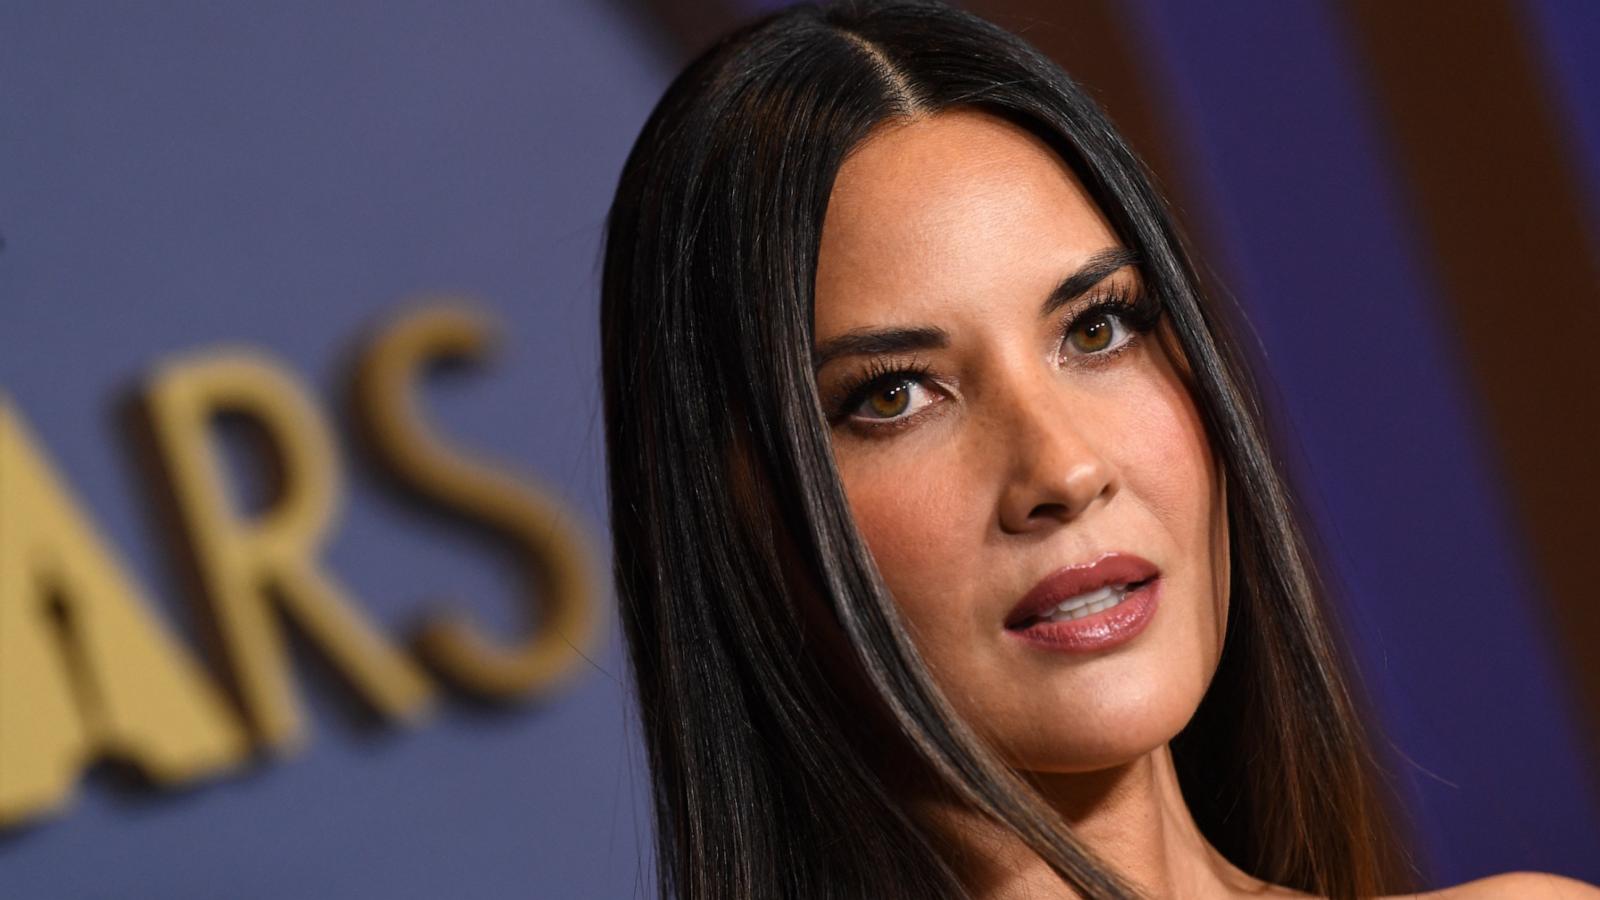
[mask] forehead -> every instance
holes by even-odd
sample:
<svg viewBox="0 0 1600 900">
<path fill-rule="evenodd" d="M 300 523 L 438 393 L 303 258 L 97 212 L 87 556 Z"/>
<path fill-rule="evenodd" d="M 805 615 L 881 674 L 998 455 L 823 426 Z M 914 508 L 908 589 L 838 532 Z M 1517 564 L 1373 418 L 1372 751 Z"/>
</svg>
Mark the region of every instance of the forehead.
<svg viewBox="0 0 1600 900">
<path fill-rule="evenodd" d="M 819 335 L 886 318 L 920 318 L 956 307 L 1014 297 L 1035 305 L 1060 279 L 1098 251 L 1118 243 L 1109 225 L 1069 168 L 1043 141 L 1020 127 L 986 113 L 963 109 L 881 127 L 855 150 L 838 172 L 825 219 L 818 261 L 816 311 Z"/>
</svg>

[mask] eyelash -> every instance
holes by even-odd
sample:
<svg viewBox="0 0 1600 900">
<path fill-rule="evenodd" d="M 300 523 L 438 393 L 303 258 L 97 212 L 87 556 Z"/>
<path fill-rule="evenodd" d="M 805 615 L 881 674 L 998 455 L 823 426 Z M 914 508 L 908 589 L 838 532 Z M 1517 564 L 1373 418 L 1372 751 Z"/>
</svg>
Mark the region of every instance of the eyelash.
<svg viewBox="0 0 1600 900">
<path fill-rule="evenodd" d="M 1064 347 L 1075 329 L 1098 315 L 1114 317 L 1131 332 L 1130 336 L 1113 349 L 1078 354 L 1086 361 L 1082 364 L 1098 368 L 1107 364 L 1138 343 L 1140 337 L 1154 327 L 1162 312 L 1161 306 L 1149 292 L 1118 284 L 1105 289 L 1078 312 L 1066 318 L 1058 334 L 1058 344 Z M 908 361 L 896 361 L 880 357 L 874 359 L 859 373 L 851 377 L 836 390 L 835 396 L 844 398 L 833 404 L 834 413 L 830 418 L 835 425 L 851 418 L 852 412 L 877 390 L 908 382 L 924 383 L 932 377 L 931 366 L 916 356 Z M 879 434 L 897 430 L 920 417 L 920 412 L 906 417 L 883 421 L 861 420 L 850 423 L 855 427 Z"/>
</svg>

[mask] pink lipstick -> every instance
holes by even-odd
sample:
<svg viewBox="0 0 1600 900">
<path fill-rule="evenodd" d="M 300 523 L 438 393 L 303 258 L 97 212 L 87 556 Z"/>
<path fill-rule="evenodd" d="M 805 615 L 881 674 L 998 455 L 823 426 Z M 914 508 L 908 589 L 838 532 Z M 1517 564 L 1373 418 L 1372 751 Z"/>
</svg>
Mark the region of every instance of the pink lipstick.
<svg viewBox="0 0 1600 900">
<path fill-rule="evenodd" d="M 1109 649 L 1131 640 L 1145 628 L 1154 615 L 1159 598 L 1160 572 L 1153 564 L 1136 555 L 1111 552 L 1091 563 L 1062 568 L 1045 577 L 1021 599 L 1004 621 L 1006 630 L 1017 638 L 1044 649 L 1089 653 Z"/>
</svg>

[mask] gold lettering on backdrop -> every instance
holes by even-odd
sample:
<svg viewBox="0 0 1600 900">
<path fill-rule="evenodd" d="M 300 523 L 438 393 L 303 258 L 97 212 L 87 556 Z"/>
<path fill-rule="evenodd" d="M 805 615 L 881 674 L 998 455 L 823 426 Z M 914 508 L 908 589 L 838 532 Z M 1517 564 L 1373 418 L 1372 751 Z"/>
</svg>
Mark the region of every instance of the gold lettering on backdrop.
<svg viewBox="0 0 1600 900">
<path fill-rule="evenodd" d="M 141 589 L 104 542 L 4 396 L 0 394 L 0 828 L 63 806 L 84 766 L 103 756 L 129 762 L 158 785 L 185 782 L 237 764 L 249 753 L 244 732 L 201 668 L 151 613 Z"/>
<path fill-rule="evenodd" d="M 232 349 L 167 361 L 146 384 L 146 410 L 216 631 L 243 710 L 231 707 L 200 665 L 152 612 L 139 585 L 103 540 L 6 397 L 0 393 L 0 829 L 61 808 L 85 766 L 102 757 L 127 761 L 159 786 L 186 782 L 241 765 L 250 754 L 250 732 L 265 748 L 285 752 L 304 739 L 279 615 L 293 621 L 377 711 L 392 718 L 415 721 L 431 706 L 433 688 L 419 666 L 384 638 L 317 559 L 342 495 L 332 430 L 294 374 L 253 351 Z M 529 630 L 522 639 L 493 638 L 460 616 L 437 616 L 416 636 L 417 652 L 456 684 L 486 697 L 508 699 L 548 692 L 573 673 L 599 638 L 598 584 L 586 534 L 571 511 L 535 482 L 464 453 L 428 428 L 417 394 L 422 371 L 434 359 L 483 356 L 492 332 L 483 317 L 458 307 L 423 309 L 403 316 L 377 335 L 364 354 L 355 393 L 359 413 L 383 462 L 409 487 L 461 516 L 490 527 L 512 546 L 528 587 Z M 252 515 L 234 507 L 223 460 L 211 439 L 215 418 L 224 411 L 242 414 L 260 426 L 274 447 L 280 487 L 266 509 Z"/>
<path fill-rule="evenodd" d="M 417 719 L 430 705 L 432 687 L 415 663 L 395 649 L 352 604 L 338 582 L 318 564 L 317 553 L 331 526 L 341 492 L 332 432 L 305 389 L 285 369 L 250 351 L 238 350 L 171 361 L 161 366 L 148 384 L 147 397 L 151 419 L 215 620 L 248 718 L 262 744 L 280 751 L 292 748 L 303 739 L 301 721 L 290 678 L 290 662 L 269 597 L 303 629 L 375 710 L 392 718 Z M 282 469 L 282 489 L 274 505 L 249 521 L 230 507 L 222 463 L 207 436 L 213 417 L 224 411 L 243 413 L 258 421 L 274 441 Z"/>
<path fill-rule="evenodd" d="M 439 358 L 483 356 L 491 329 L 481 316 L 460 307 L 422 309 L 400 318 L 378 335 L 367 350 L 358 376 L 356 396 L 363 420 L 384 463 L 403 480 L 428 497 L 501 531 L 518 546 L 517 557 L 529 588 L 533 625 L 527 638 L 512 646 L 484 635 L 467 620 L 459 617 L 437 618 L 427 623 L 416 639 L 419 652 L 459 686 L 491 698 L 510 699 L 545 691 L 571 673 L 598 638 L 595 571 L 574 515 L 537 484 L 476 460 L 446 442 L 430 428 L 419 408 L 418 384 L 423 366 Z"/>
</svg>

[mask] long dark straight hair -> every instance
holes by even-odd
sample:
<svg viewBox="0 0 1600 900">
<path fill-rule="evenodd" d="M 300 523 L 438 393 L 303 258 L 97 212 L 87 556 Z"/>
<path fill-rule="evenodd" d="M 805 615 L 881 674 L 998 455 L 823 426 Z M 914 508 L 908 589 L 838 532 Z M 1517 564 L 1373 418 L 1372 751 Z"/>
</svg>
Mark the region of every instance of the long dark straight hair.
<svg viewBox="0 0 1600 900">
<path fill-rule="evenodd" d="M 1405 884 L 1366 738 L 1344 682 L 1301 529 L 1269 446 L 1255 390 L 1226 318 L 1208 300 L 1151 179 L 1100 111 L 1060 69 L 1019 39 L 975 17 L 937 4 L 863 2 L 791 9 L 742 29 L 705 51 L 669 88 L 628 157 L 610 214 L 603 271 L 602 354 L 614 568 L 652 778 L 661 895 L 698 898 L 960 898 L 967 890 L 928 825 L 914 818 L 876 757 L 846 680 L 868 683 L 891 729 L 952 798 L 1018 836 L 1085 898 L 1131 898 L 1133 889 L 1083 846 L 1048 805 L 955 715 L 927 673 L 854 526 L 834 463 L 812 368 L 813 287 L 821 228 L 834 179 L 845 157 L 876 125 L 956 107 L 983 109 L 1038 134 L 1073 169 L 1140 264 L 1191 367 L 1191 391 L 1228 481 L 1232 605 L 1219 670 L 1191 723 L 1171 744 L 1185 798 L 1206 838 L 1244 871 L 1273 882 L 1337 898 L 1373 895 Z M 804 601 L 830 610 L 854 655 L 845 675 L 822 652 Z"/>
</svg>

